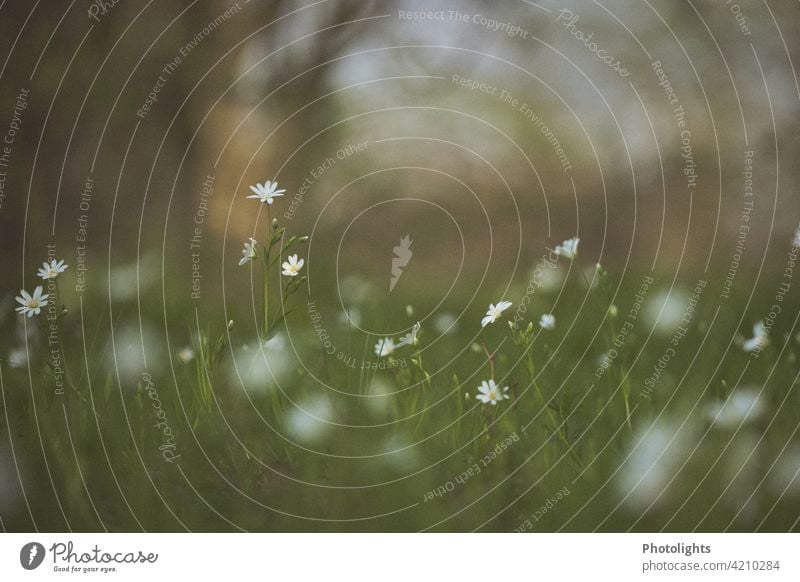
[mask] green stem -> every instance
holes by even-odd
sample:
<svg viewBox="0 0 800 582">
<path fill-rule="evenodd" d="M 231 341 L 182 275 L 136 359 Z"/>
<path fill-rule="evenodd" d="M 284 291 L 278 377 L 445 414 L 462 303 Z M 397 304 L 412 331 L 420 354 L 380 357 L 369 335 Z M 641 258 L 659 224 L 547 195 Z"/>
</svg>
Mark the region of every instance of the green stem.
<svg viewBox="0 0 800 582">
<path fill-rule="evenodd" d="M 625 385 L 623 385 L 623 394 L 625 407 L 627 426 L 628 424 L 629 433 L 633 434 L 631 419 L 631 415 L 629 403 L 629 395 Z"/>
<path fill-rule="evenodd" d="M 267 264 L 269 261 L 269 251 L 267 251 L 267 259 L 264 265 L 264 340 L 269 336 L 269 265 Z"/>
<path fill-rule="evenodd" d="M 556 435 L 558 439 L 567 449 L 579 469 L 583 469 L 583 464 L 576 450 L 570 444 L 564 433 L 563 424 L 561 429 L 558 428 L 559 424 L 544 395 L 538 383 L 535 378 L 535 367 L 530 350 L 526 360 L 528 370 L 535 392 L 541 403 Z M 528 350 L 532 349 L 529 345 Z"/>
<path fill-rule="evenodd" d="M 66 360 L 63 341 L 61 334 L 61 330 L 60 321 L 61 315 L 58 311 L 59 307 L 58 302 L 60 298 L 60 292 L 57 277 L 55 280 L 54 278 L 55 296 L 49 299 L 55 303 L 57 316 L 54 323 L 56 327 L 56 335 L 62 366 L 64 370 L 64 378 L 67 384 L 84 402 L 88 404 L 86 397 L 81 392 L 72 380 Z"/>
<path fill-rule="evenodd" d="M 265 341 L 269 336 L 269 273 L 271 250 L 271 245 L 269 242 L 264 246 L 265 254 L 263 261 L 263 303 L 264 335 Z M 267 228 L 268 241 L 271 241 L 271 228 L 272 230 L 270 205 L 267 203 L 267 218 L 268 230 Z"/>
<path fill-rule="evenodd" d="M 487 358 L 488 363 L 490 368 L 490 375 L 491 379 L 495 379 L 494 358 L 494 354 L 489 352 L 484 342 L 481 342 L 481 346 Z"/>
<path fill-rule="evenodd" d="M 607 350 L 611 350 L 611 346 L 616 336 L 616 331 L 607 311 L 610 306 L 610 300 L 607 293 L 602 289 L 609 306 L 603 306 L 602 302 L 597 297 L 593 296 L 593 300 L 598 306 L 602 313 L 605 307 L 604 320 L 610 332 L 610 338 L 604 338 Z M 629 397 L 629 387 L 626 382 L 622 381 L 624 370 L 620 370 L 620 382 L 624 403 L 626 422 L 630 434 L 633 433 L 630 410 Z M 591 284 L 588 280 L 583 270 L 579 270 L 587 286 L 588 292 L 591 296 Z M 600 281 L 598 281 L 598 289 L 601 289 L 602 286 Z"/>
</svg>

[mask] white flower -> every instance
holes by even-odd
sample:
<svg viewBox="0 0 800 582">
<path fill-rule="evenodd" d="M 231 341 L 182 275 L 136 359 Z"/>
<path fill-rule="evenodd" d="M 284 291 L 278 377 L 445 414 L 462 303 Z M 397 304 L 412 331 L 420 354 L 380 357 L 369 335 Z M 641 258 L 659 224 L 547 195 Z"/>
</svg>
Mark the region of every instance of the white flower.
<svg viewBox="0 0 800 582">
<path fill-rule="evenodd" d="M 377 356 L 381 357 L 385 357 L 393 354 L 396 347 L 395 343 L 392 339 L 388 337 L 378 341 L 375 345 L 375 352 Z"/>
<path fill-rule="evenodd" d="M 551 314 L 543 314 L 540 319 L 539 323 L 540 327 L 546 330 L 551 330 L 555 329 L 556 321 L 555 317 Z"/>
<path fill-rule="evenodd" d="M 195 354 L 192 348 L 188 346 L 186 346 L 179 351 L 177 355 L 180 360 L 185 364 L 187 364 L 195 358 Z"/>
<path fill-rule="evenodd" d="M 304 259 L 298 259 L 297 253 L 293 255 L 289 256 L 287 261 L 282 263 L 283 272 L 282 273 L 283 275 L 292 277 L 297 276 L 300 270 L 304 264 Z"/>
<path fill-rule="evenodd" d="M 711 404 L 706 408 L 707 418 L 714 424 L 723 428 L 735 428 L 746 422 L 757 419 L 763 411 L 764 407 L 757 390 L 753 388 L 742 388 L 735 391 L 724 401 L 718 401 Z"/>
<path fill-rule="evenodd" d="M 511 307 L 512 303 L 508 301 L 501 301 L 495 306 L 494 304 L 490 304 L 485 317 L 481 321 L 482 327 L 494 322 L 502 316 L 503 311 Z"/>
<path fill-rule="evenodd" d="M 691 452 L 692 447 L 686 445 L 693 439 L 693 426 L 689 423 L 682 428 L 674 421 L 662 419 L 645 430 L 641 431 L 619 472 L 617 482 L 620 498 L 625 499 L 627 503 L 640 510 L 666 502 L 670 481 L 674 477 L 676 470 Z"/>
<path fill-rule="evenodd" d="M 43 290 L 42 286 L 37 286 L 34 291 L 33 295 L 28 294 L 24 289 L 20 291 L 21 295 L 15 298 L 17 302 L 21 304 L 21 307 L 17 307 L 16 311 L 21 314 L 31 317 L 34 315 L 39 315 L 42 307 L 49 305 L 47 299 L 50 295 L 46 294 L 42 294 Z"/>
<path fill-rule="evenodd" d="M 439 334 L 445 335 L 454 333 L 458 328 L 458 321 L 454 314 L 447 313 L 441 313 L 436 316 L 433 321 L 433 329 Z"/>
<path fill-rule="evenodd" d="M 335 410 L 329 399 L 323 395 L 312 400 L 307 400 L 297 403 L 286 413 L 285 422 L 286 428 L 292 438 L 308 444 L 318 442 L 330 431 L 335 419 Z"/>
<path fill-rule="evenodd" d="M 665 289 L 657 291 L 653 290 L 644 305 L 644 315 L 649 325 L 655 328 L 655 332 L 661 335 L 670 335 L 674 333 L 676 327 L 680 325 L 686 311 L 685 290 L 674 286 L 671 291 Z"/>
<path fill-rule="evenodd" d="M 64 260 L 58 261 L 52 259 L 48 262 L 44 262 L 42 267 L 38 270 L 37 274 L 42 280 L 54 279 L 61 273 L 63 273 L 68 267 Z"/>
<path fill-rule="evenodd" d="M 506 387 L 501 389 L 496 385 L 495 380 L 491 379 L 488 382 L 484 380 L 478 389 L 478 394 L 476 394 L 476 398 L 485 404 L 490 404 L 495 405 L 499 401 L 511 398 L 505 393 L 510 388 Z"/>
<path fill-rule="evenodd" d="M 754 337 L 745 341 L 742 346 L 745 352 L 750 352 L 759 351 L 767 346 L 769 342 L 768 337 L 768 333 L 766 330 L 762 321 L 758 321 L 753 328 L 753 333 Z"/>
<path fill-rule="evenodd" d="M 281 196 L 287 191 L 284 189 L 278 189 L 278 183 L 275 181 L 268 181 L 263 184 L 257 184 L 249 188 L 255 193 L 246 197 L 250 199 L 257 199 L 264 203 L 271 205 L 273 202 L 273 198 Z"/>
<path fill-rule="evenodd" d="M 250 238 L 249 242 L 244 242 L 244 247 L 242 251 L 243 256 L 239 262 L 239 266 L 242 266 L 256 258 L 256 251 L 255 247 L 257 243 L 256 239 Z"/>
<path fill-rule="evenodd" d="M 8 359 L 9 365 L 13 368 L 22 368 L 27 364 L 28 360 L 28 354 L 26 349 L 22 348 L 14 348 L 8 355 Z"/>
<path fill-rule="evenodd" d="M 564 241 L 561 245 L 557 245 L 554 250 L 557 255 L 562 256 L 571 260 L 575 258 L 577 254 L 578 247 L 580 240 L 579 238 L 573 238 Z"/>
<path fill-rule="evenodd" d="M 421 327 L 421 325 L 418 321 L 412 328 L 409 333 L 401 337 L 396 347 L 400 347 L 406 345 L 418 345 L 418 340 L 417 335 Z"/>
</svg>

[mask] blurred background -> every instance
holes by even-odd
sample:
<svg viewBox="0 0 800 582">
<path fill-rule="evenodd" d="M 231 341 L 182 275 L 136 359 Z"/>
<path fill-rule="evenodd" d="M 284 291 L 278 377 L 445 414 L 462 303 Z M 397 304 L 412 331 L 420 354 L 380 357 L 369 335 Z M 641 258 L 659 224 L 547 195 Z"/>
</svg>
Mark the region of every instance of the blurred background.
<svg viewBox="0 0 800 582">
<path fill-rule="evenodd" d="M 412 490 L 414 499 L 471 465 L 449 457 L 472 437 L 449 433 L 456 409 L 434 409 L 421 430 L 381 431 L 421 400 L 374 408 L 341 397 L 364 390 L 392 394 L 416 378 L 383 372 L 360 382 L 331 373 L 311 324 L 309 301 L 322 313 L 325 330 L 347 357 L 380 362 L 372 352 L 376 339 L 406 333 L 420 320 L 434 355 L 429 369 L 444 392 L 441 399 L 473 393 L 486 368 L 477 348 L 478 323 L 489 303 L 506 298 L 518 306 L 542 257 L 567 238 L 580 237 L 579 261 L 561 260 L 544 282 L 526 321 L 553 309 L 564 340 L 539 339 L 543 370 L 563 411 L 581 406 L 574 372 L 584 365 L 588 386 L 605 350 L 606 309 L 615 304 L 622 318 L 646 275 L 655 278 L 645 305 L 652 318 L 638 324 L 625 369 L 573 436 L 613 399 L 627 377 L 643 383 L 679 324 L 687 298 L 699 279 L 709 283 L 688 339 L 668 370 L 670 389 L 639 411 L 638 440 L 632 427 L 624 438 L 620 416 L 573 467 L 567 449 L 535 451 L 510 459 L 502 475 L 512 475 L 513 490 L 496 500 L 509 509 L 501 519 L 470 504 L 492 488 L 484 482 L 468 500 L 453 500 L 442 528 L 512 530 L 565 485 L 586 474 L 590 484 L 574 506 L 542 525 L 543 529 L 796 529 L 795 417 L 779 421 L 780 436 L 769 440 L 768 414 L 758 431 L 716 437 L 725 455 L 737 455 L 716 479 L 706 473 L 704 456 L 665 509 L 658 506 L 672 468 L 694 465 L 672 457 L 677 441 L 701 437 L 702 397 L 725 400 L 736 385 L 778 381 L 773 414 L 794 402 L 796 291 L 787 261 L 800 217 L 797 200 L 800 94 L 794 63 L 800 58 L 800 5 L 788 2 L 455 2 L 322 0 L 86 1 L 53 4 L 8 0 L 0 5 L 0 258 L 7 267 L 0 294 L 6 432 L 0 437 L 0 514 L 7 529 L 424 529 L 438 522 L 418 513 L 354 523 L 358 493 L 346 477 L 362 473 Z M 261 272 L 237 265 L 249 236 L 263 242 L 275 217 L 288 235 L 310 235 L 301 251 L 307 277 L 282 330 L 265 353 L 260 336 Z M 181 397 L 208 372 L 194 368 L 202 339 L 225 338 L 214 386 L 221 394 L 268 392 L 266 385 L 305 386 L 279 403 L 248 417 L 236 396 L 215 403 L 235 416 L 206 421 L 219 449 L 194 438 L 194 413 Z M 65 259 L 71 268 L 59 280 L 62 350 L 77 389 L 53 396 L 46 328 L 13 312 L 14 296 L 41 283 L 34 272 L 47 259 Z M 135 398 L 148 393 L 143 371 L 156 378 L 164 405 L 193 462 L 178 472 L 138 441 Z M 92 476 L 87 464 L 128 466 L 130 479 L 173 508 L 184 495 L 223 499 L 232 486 L 244 498 L 280 508 L 273 520 L 249 514 L 249 501 L 228 510 L 212 502 L 197 520 L 188 517 L 194 505 L 151 516 L 113 471 Z M 791 283 L 776 319 L 770 359 L 744 365 L 741 342 L 752 336 L 752 324 L 767 317 L 782 283 Z M 731 506 L 713 504 L 729 491 L 720 482 L 740 484 L 753 452 L 769 442 L 770 461 L 754 470 Z M 248 199 L 250 185 L 275 179 L 287 191 L 270 208 Z M 414 256 L 396 287 L 389 288 L 394 249 L 407 234 Z M 298 468 L 304 435 L 324 449 L 328 466 Z M 532 480 L 516 469 L 532 454 L 540 465 L 525 466 L 537 474 L 563 467 L 526 494 Z M 391 514 L 396 504 L 393 489 L 373 495 L 375 515 Z M 704 522 L 679 503 L 687 490 L 709 509 Z M 599 262 L 609 274 L 602 300 L 590 297 Z M 747 498 L 783 470 L 761 506 Z M 98 437 L 116 418 L 120 441 L 107 446 Z M 119 496 L 102 502 L 84 495 L 94 484 Z M 308 418 L 333 422 L 332 434 L 308 429 Z M 594 487 L 623 480 L 606 498 L 592 497 Z M 663 481 L 641 485 L 657 458 Z M 30 501 L 24 489 L 42 487 L 50 501 Z M 533 402 L 514 408 L 538 417 L 546 407 Z M 65 419 L 98 434 L 62 432 Z M 264 428 L 264 414 L 280 413 L 285 423 Z M 615 513 L 627 492 L 636 500 L 628 512 Z M 513 375 L 517 354 L 497 363 Z M 370 439 L 348 425 L 370 424 Z M 222 465 L 203 469 L 198 463 L 219 457 Z M 332 521 L 303 521 L 302 510 Z M 377 469 L 370 456 L 392 452 Z M 686 378 L 700 352 L 703 368 Z"/>
</svg>

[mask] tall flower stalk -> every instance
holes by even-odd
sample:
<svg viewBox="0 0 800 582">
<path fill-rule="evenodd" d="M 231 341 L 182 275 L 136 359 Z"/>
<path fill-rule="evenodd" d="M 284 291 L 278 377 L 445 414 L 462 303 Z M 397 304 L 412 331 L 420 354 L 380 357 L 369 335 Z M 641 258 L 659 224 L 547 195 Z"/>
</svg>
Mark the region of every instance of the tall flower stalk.
<svg viewBox="0 0 800 582">
<path fill-rule="evenodd" d="M 51 354 L 56 354 L 55 361 L 49 359 L 48 363 L 57 386 L 60 381 L 75 392 L 83 401 L 88 403 L 85 397 L 73 382 L 69 373 L 59 322 L 69 312 L 65 306 L 59 313 L 57 301 L 61 296 L 57 279 L 69 268 L 64 260 L 57 260 L 52 258 L 43 263 L 36 273 L 48 287 L 48 294 L 43 294 L 43 285 L 38 285 L 31 295 L 24 290 L 20 290 L 20 296 L 16 297 L 16 302 L 21 305 L 16 308 L 17 312 L 29 318 L 40 315 L 43 309 L 47 308 L 44 321 L 40 320 L 44 335 L 50 343 L 55 343 L 57 351 L 50 350 Z M 59 368 L 64 374 L 58 373 Z"/>
<path fill-rule="evenodd" d="M 269 338 L 269 265 L 272 246 L 272 238 L 271 236 L 270 243 L 264 247 L 264 253 L 262 257 L 263 289 L 263 312 L 264 338 Z M 267 206 L 267 224 L 274 231 L 276 225 L 273 225 L 271 220 L 270 203 Z"/>
<path fill-rule="evenodd" d="M 519 349 L 523 360 L 523 366 L 529 377 L 535 393 L 546 415 L 553 432 L 556 437 L 568 451 L 573 461 L 579 469 L 583 469 L 583 462 L 574 447 L 570 442 L 566 430 L 566 421 L 560 423 L 555 415 L 553 408 L 545 396 L 537 380 L 536 366 L 534 360 L 533 347 L 535 331 L 534 324 L 530 321 L 527 327 L 516 330 L 510 326 L 512 340 Z"/>
<path fill-rule="evenodd" d="M 272 267 L 297 245 L 307 242 L 308 236 L 294 235 L 286 239 L 286 227 L 279 225 L 278 220 L 271 217 L 271 207 L 277 197 L 283 196 L 286 190 L 278 188 L 277 182 L 269 181 L 249 187 L 253 193 L 246 198 L 256 199 L 266 206 L 268 230 L 267 243 L 262 245 L 260 254 L 256 249 L 257 241 L 252 238 L 244 244 L 243 256 L 239 263 L 240 266 L 257 259 L 261 261 L 262 273 L 263 339 L 268 339 L 274 334 L 275 330 L 288 314 L 284 306 L 289 297 L 297 291 L 306 279 L 306 275 L 299 275 L 305 261 L 295 254 L 288 257 L 288 261 L 284 263 L 282 275 L 288 279 L 280 297 L 280 312 L 274 319 L 270 319 L 270 276 Z"/>
<path fill-rule="evenodd" d="M 595 303 L 602 314 L 605 310 L 604 320 L 610 336 L 604 338 L 607 350 L 611 350 L 611 345 L 617 334 L 610 315 L 611 304 L 608 292 L 604 284 L 607 274 L 600 263 L 597 263 L 591 282 L 583 270 L 579 269 L 580 273 L 587 288 L 587 292 Z M 633 433 L 631 417 L 630 398 L 631 387 L 628 376 L 621 368 L 619 378 L 624 407 L 625 420 L 629 433 Z M 577 258 L 580 238 L 573 238 L 565 241 L 555 249 L 556 254 L 573 261 Z M 606 300 L 605 306 L 591 290 L 596 279 L 598 287 L 604 295 Z"/>
</svg>

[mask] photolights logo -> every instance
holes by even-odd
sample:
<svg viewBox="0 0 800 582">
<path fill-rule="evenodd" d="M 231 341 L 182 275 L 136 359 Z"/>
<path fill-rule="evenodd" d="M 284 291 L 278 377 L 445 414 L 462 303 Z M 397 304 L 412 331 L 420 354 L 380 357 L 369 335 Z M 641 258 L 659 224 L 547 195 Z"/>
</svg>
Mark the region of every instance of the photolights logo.
<svg viewBox="0 0 800 582">
<path fill-rule="evenodd" d="M 33 570 L 41 565 L 45 557 L 45 549 L 42 544 L 35 542 L 30 542 L 23 546 L 20 552 L 20 562 L 22 567 L 27 570 Z"/>
<path fill-rule="evenodd" d="M 390 292 L 392 292 L 403 273 L 403 269 L 408 265 L 413 255 L 411 247 L 414 241 L 410 239 L 410 235 L 406 235 L 401 238 L 399 245 L 393 248 L 394 256 L 392 260 L 391 271 L 391 275 L 389 287 Z"/>
</svg>

